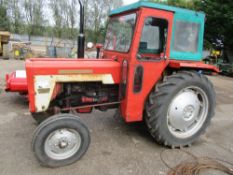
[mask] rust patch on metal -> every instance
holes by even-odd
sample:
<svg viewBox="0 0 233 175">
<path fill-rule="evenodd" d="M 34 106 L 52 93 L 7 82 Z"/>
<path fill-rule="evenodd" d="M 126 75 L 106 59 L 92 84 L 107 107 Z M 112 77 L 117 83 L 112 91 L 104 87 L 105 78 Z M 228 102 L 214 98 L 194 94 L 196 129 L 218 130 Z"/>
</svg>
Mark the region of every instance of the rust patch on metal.
<svg viewBox="0 0 233 175">
<path fill-rule="evenodd" d="M 61 74 L 92 74 L 93 72 L 93 70 L 89 69 L 85 69 L 81 70 L 59 70 L 58 73 Z"/>
<path fill-rule="evenodd" d="M 50 88 L 44 88 L 42 89 L 38 89 L 38 92 L 39 94 L 48 93 L 50 92 Z"/>
</svg>

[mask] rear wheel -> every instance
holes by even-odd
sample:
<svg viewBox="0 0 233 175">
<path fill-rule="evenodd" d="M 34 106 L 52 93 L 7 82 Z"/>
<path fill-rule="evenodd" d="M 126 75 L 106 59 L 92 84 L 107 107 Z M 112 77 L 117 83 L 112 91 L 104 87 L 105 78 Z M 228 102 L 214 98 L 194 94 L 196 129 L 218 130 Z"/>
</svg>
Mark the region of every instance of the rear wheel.
<svg viewBox="0 0 233 175">
<path fill-rule="evenodd" d="M 211 82 L 204 76 L 195 72 L 188 71 L 184 71 L 170 76 L 166 77 L 164 81 L 160 83 L 156 86 L 154 91 L 150 95 L 146 106 L 145 115 L 145 120 L 148 127 L 149 131 L 155 140 L 161 144 L 171 147 L 181 147 L 185 146 L 190 145 L 204 132 L 214 114 L 215 104 L 215 94 L 213 86 Z"/>
<path fill-rule="evenodd" d="M 32 143 L 32 148 L 34 152 L 36 157 L 42 165 L 50 167 L 56 167 L 68 165 L 73 163 L 80 159 L 85 153 L 89 147 L 90 139 L 89 131 L 85 125 L 81 122 L 79 118 L 71 114 L 60 114 L 49 118 L 40 124 L 36 131 L 35 131 Z"/>
</svg>

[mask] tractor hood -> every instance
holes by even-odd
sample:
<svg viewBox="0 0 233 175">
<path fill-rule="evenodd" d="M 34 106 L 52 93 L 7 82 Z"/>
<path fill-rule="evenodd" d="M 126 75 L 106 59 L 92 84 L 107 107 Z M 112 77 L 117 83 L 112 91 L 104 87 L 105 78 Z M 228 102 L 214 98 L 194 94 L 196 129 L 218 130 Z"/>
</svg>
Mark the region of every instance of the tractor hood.
<svg viewBox="0 0 233 175">
<path fill-rule="evenodd" d="M 8 92 L 18 92 L 26 94 L 28 93 L 28 83 L 27 79 L 31 80 L 30 79 L 35 76 L 44 75 L 70 75 L 70 76 L 79 74 L 79 77 L 83 77 L 83 81 L 88 81 L 87 79 L 89 78 L 89 81 L 100 81 L 107 84 L 112 83 L 116 84 L 120 82 L 120 64 L 117 62 L 110 59 L 74 59 L 44 59 L 38 58 L 36 59 L 31 59 L 26 62 L 27 76 L 26 74 L 26 70 L 17 70 L 11 73 L 6 75 L 6 80 L 5 78 L 6 85 L 5 90 Z"/>
<path fill-rule="evenodd" d="M 32 77 L 40 75 L 40 76 L 47 75 L 52 75 L 50 76 L 59 75 L 69 75 L 71 76 L 76 75 L 80 75 L 85 76 L 90 78 L 91 76 L 94 80 L 94 74 L 96 79 L 99 82 L 98 78 L 103 75 L 111 75 L 112 80 L 109 84 L 112 84 L 112 83 L 116 84 L 120 82 L 120 63 L 111 59 L 56 59 L 34 58 L 36 59 L 31 59 L 27 61 L 26 62 L 26 69 L 28 80 Z M 106 80 L 104 83 L 108 84 Z M 86 81 L 85 79 L 82 80 Z"/>
<path fill-rule="evenodd" d="M 70 75 L 70 76 L 79 74 L 78 75 L 83 78 L 83 81 L 88 81 L 87 79 L 89 78 L 89 81 L 102 81 L 104 83 L 109 84 L 107 83 L 113 84 L 111 83 L 118 84 L 120 81 L 120 64 L 112 59 L 74 59 L 51 59 L 38 58 L 34 59 L 31 59 L 26 62 L 27 75 L 25 70 L 18 70 L 6 75 L 6 80 L 5 78 L 6 85 L 5 90 L 8 92 L 18 92 L 26 94 L 28 93 L 28 83 L 27 79 L 33 79 L 34 76 L 45 75 Z"/>
<path fill-rule="evenodd" d="M 120 63 L 111 59 L 31 59 L 26 62 L 26 69 L 28 89 L 29 102 L 30 112 L 42 112 L 47 110 L 49 103 L 55 92 L 56 94 L 56 85 L 63 83 L 76 83 L 83 82 L 81 83 L 90 82 L 101 82 L 104 84 L 120 84 Z"/>
</svg>

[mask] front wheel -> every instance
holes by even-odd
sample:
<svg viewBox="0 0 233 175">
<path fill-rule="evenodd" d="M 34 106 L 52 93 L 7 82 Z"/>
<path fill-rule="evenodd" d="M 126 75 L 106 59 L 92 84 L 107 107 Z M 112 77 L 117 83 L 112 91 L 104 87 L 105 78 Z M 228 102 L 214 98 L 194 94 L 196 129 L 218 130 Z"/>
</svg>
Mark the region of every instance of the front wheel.
<svg viewBox="0 0 233 175">
<path fill-rule="evenodd" d="M 60 114 L 49 118 L 40 124 L 36 130 L 33 139 L 32 144 L 32 148 L 37 158 L 42 165 L 50 167 L 58 167 L 68 165 L 73 163 L 80 159 L 85 153 L 89 147 L 90 139 L 89 131 L 85 125 L 81 122 L 79 118 L 73 115 L 69 114 Z"/>
<path fill-rule="evenodd" d="M 214 115 L 215 103 L 215 94 L 213 86 L 211 82 L 204 76 L 195 72 L 188 71 L 184 71 L 178 73 L 174 75 L 169 76 L 162 82 L 157 85 L 155 89 L 150 95 L 146 106 L 145 115 L 145 120 L 148 127 L 149 131 L 156 141 L 163 145 L 175 148 L 176 147 L 181 147 L 191 145 L 205 130 L 209 124 L 211 119 Z"/>
</svg>

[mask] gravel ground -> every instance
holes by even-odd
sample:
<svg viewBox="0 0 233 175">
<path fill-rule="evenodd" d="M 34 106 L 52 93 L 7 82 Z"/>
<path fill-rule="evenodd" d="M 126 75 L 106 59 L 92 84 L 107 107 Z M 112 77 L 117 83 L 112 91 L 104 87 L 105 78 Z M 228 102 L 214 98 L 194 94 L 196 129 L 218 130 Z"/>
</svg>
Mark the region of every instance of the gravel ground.
<svg viewBox="0 0 233 175">
<path fill-rule="evenodd" d="M 165 148 L 154 142 L 145 130 L 141 123 L 127 124 L 122 121 L 119 117 L 114 117 L 116 110 L 110 110 L 106 113 L 97 111 L 90 114 L 80 116 L 90 129 L 92 142 L 89 149 L 85 156 L 79 161 L 72 165 L 60 168 L 53 169 L 41 167 L 35 158 L 31 150 L 31 144 L 32 134 L 36 127 L 34 120 L 32 119 L 28 110 L 27 101 L 17 94 L 4 92 L 4 75 L 16 69 L 24 69 L 24 61 L 6 61 L 0 60 L 1 71 L 0 72 L 0 158 L 0 174 L 5 175 L 61 175 L 65 174 L 68 175 L 78 174 L 83 175 L 91 175 L 95 174 L 104 175 L 143 175 L 165 175 L 169 169 L 161 162 L 160 154 Z M 209 77 L 215 86 L 217 94 L 217 103 L 216 114 L 210 126 L 205 134 L 195 142 L 191 148 L 185 148 L 186 151 L 190 152 L 196 156 L 209 156 L 224 159 L 233 163 L 233 79 L 220 76 L 215 77 Z M 185 154 L 180 151 L 167 149 L 164 157 L 171 166 L 175 166 L 179 162 L 185 159 Z M 221 174 L 216 172 L 202 174 Z"/>
</svg>

